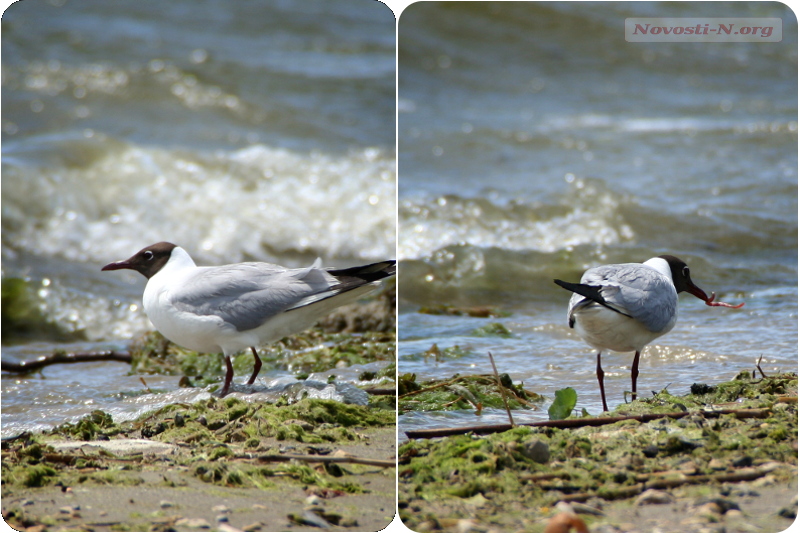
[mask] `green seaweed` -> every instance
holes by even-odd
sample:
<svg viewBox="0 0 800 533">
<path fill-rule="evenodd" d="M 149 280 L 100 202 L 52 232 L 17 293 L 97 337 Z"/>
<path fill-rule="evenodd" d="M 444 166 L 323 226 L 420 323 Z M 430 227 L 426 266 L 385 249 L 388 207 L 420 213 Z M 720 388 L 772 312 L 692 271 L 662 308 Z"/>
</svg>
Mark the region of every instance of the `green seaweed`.
<svg viewBox="0 0 800 533">
<path fill-rule="evenodd" d="M 42 302 L 31 282 L 21 278 L 13 277 L 4 278 L 0 281 L 1 291 L 0 313 L 2 317 L 1 326 L 3 342 L 9 344 L 34 340 L 38 341 L 47 340 L 66 342 L 82 339 L 81 332 L 69 333 L 61 329 L 55 321 L 47 317 L 42 311 Z"/>
<path fill-rule="evenodd" d="M 478 318 L 501 318 L 511 316 L 511 313 L 493 306 L 483 306 L 459 307 L 449 304 L 439 304 L 431 306 L 423 306 L 417 312 L 422 314 L 460 316 L 468 316 Z"/>
<path fill-rule="evenodd" d="M 367 332 L 360 334 L 326 333 L 319 328 L 312 328 L 304 332 L 259 349 L 259 356 L 263 363 L 262 372 L 273 370 L 290 371 L 301 379 L 314 372 L 323 372 L 339 366 L 349 366 L 377 361 L 394 361 L 396 338 L 394 332 Z M 220 381 L 225 374 L 224 357 L 220 354 L 203 354 L 182 348 L 169 341 L 157 332 L 150 332 L 140 337 L 132 343 L 130 350 L 132 357 L 131 373 L 181 375 L 185 377 L 181 385 L 202 387 Z M 250 349 L 232 356 L 232 364 L 237 374 L 250 374 L 253 369 L 254 359 Z M 387 379 L 395 376 L 393 371 L 381 375 Z"/>
<path fill-rule="evenodd" d="M 479 337 L 495 337 L 508 338 L 512 336 L 511 332 L 503 323 L 493 322 L 475 329 L 472 334 Z"/>
<path fill-rule="evenodd" d="M 588 426 L 571 429 L 518 427 L 505 432 L 479 437 L 462 435 L 432 440 L 411 440 L 400 446 L 399 505 L 401 519 L 409 528 L 416 529 L 434 515 L 448 520 L 469 519 L 485 527 L 501 530 L 525 530 L 531 514 L 520 510 L 548 509 L 567 495 L 584 494 L 608 500 L 630 499 L 639 494 L 642 481 L 671 472 L 699 475 L 715 475 L 722 468 L 778 462 L 787 465 L 770 473 L 779 482 L 794 479 L 797 462 L 797 375 L 788 373 L 756 380 L 746 374 L 695 395 L 675 396 L 666 391 L 617 407 L 614 415 L 692 411 L 697 413 L 680 419 L 664 418 L 644 423 L 630 420 L 599 426 Z M 769 418 L 761 419 L 704 413 L 704 408 L 720 400 L 737 400 L 736 409 L 769 408 Z M 537 447 L 546 447 L 549 453 L 545 463 L 539 463 L 530 451 Z M 491 494 L 491 506 L 472 507 L 469 502 Z M 691 489 L 702 493 L 708 483 Z M 588 522 L 602 522 L 602 518 L 587 517 Z"/>
<path fill-rule="evenodd" d="M 400 377 L 398 403 L 400 412 L 416 411 L 459 410 L 467 409 L 480 410 L 485 408 L 504 409 L 505 403 L 494 376 L 456 376 L 448 380 L 432 380 L 422 383 L 416 383 L 416 375 L 407 374 Z M 510 409 L 530 409 L 543 400 L 542 396 L 526 390 L 520 385 L 514 385 L 507 374 L 501 374 L 500 378 L 506 393 L 506 399 Z"/>
</svg>

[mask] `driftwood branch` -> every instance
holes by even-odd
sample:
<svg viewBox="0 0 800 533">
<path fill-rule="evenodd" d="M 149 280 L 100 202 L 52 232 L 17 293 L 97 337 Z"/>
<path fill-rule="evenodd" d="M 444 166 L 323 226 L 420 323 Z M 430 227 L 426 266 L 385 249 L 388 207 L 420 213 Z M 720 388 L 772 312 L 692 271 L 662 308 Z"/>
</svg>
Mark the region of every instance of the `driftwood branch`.
<svg viewBox="0 0 800 533">
<path fill-rule="evenodd" d="M 755 467 L 742 468 L 736 472 L 707 475 L 685 476 L 677 478 L 654 478 L 635 485 L 604 491 L 601 497 L 608 500 L 629 498 L 637 495 L 649 489 L 663 489 L 674 488 L 682 485 L 732 482 L 749 481 L 762 477 L 780 467 L 781 463 L 771 462 Z M 571 502 L 582 502 L 599 495 L 594 493 L 576 493 L 559 497 L 560 501 Z"/>
<path fill-rule="evenodd" d="M 308 462 L 341 463 L 348 463 L 361 464 L 373 466 L 390 467 L 395 467 L 397 463 L 393 460 L 384 460 L 355 457 L 339 456 L 300 455 L 263 455 L 256 458 L 261 462 L 287 462 L 293 460 Z"/>
<path fill-rule="evenodd" d="M 4 371 L 18 373 L 29 373 L 50 365 L 57 364 L 89 362 L 102 361 L 115 361 L 131 363 L 132 359 L 130 352 L 126 351 L 115 351 L 111 350 L 109 351 L 68 353 L 60 351 L 55 352 L 51 355 L 41 356 L 35 359 L 21 362 L 0 361 L 0 369 Z"/>
<path fill-rule="evenodd" d="M 402 399 L 411 396 L 449 386 L 456 382 L 460 378 L 456 378 L 450 380 L 444 381 L 431 386 L 408 392 L 399 396 L 398 399 Z"/>
<path fill-rule="evenodd" d="M 396 389 L 380 388 L 370 388 L 366 389 L 362 389 L 370 395 L 383 396 L 396 396 Z"/>
<path fill-rule="evenodd" d="M 699 414 L 708 418 L 729 414 L 733 414 L 738 418 L 767 418 L 772 410 L 768 409 L 724 409 L 722 410 L 668 413 L 660 414 L 650 414 L 594 418 L 581 418 L 518 424 L 519 426 L 559 428 L 563 429 L 606 425 L 627 420 L 634 420 L 645 422 L 665 418 L 679 419 L 694 414 Z M 457 428 L 446 428 L 415 430 L 405 432 L 409 439 L 434 438 L 471 433 L 484 435 L 502 432 L 512 429 L 511 424 L 498 424 L 494 425 L 468 426 Z"/>
</svg>

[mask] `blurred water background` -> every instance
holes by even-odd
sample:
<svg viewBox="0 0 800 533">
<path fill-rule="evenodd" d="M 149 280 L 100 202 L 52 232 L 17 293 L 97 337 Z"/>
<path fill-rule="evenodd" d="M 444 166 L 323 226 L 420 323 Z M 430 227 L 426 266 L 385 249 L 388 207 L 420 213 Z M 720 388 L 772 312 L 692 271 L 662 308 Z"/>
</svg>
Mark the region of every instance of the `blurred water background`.
<svg viewBox="0 0 800 533">
<path fill-rule="evenodd" d="M 389 9 L 373 0 L 235 1 L 26 0 L 9 6 L 2 19 L 2 207 L 3 359 L 13 361 L 61 350 L 124 349 L 128 340 L 150 327 L 140 305 L 145 279 L 135 272 L 100 273 L 103 264 L 128 257 L 146 245 L 167 239 L 186 248 L 200 265 L 256 260 L 301 267 L 321 256 L 326 266 L 346 266 L 395 256 L 396 178 L 395 129 L 395 18 Z M 56 366 L 27 377 L 2 374 L 2 435 L 73 420 L 99 407 L 124 417 L 156 404 L 140 397 L 144 387 L 123 362 Z M 177 377 L 148 377 L 148 386 L 177 389 Z"/>
<path fill-rule="evenodd" d="M 567 327 L 566 310 L 570 294 L 553 283 L 554 277 L 575 282 L 586 268 L 601 264 L 642 261 L 669 252 L 689 262 L 696 284 L 729 303 L 747 302 L 741 310 L 708 307 L 691 296 L 681 295 L 678 326 L 646 349 L 640 367 L 639 390 L 686 394 L 693 382 L 715 384 L 754 367 L 761 354 L 765 372 L 796 371 L 798 350 L 797 205 L 797 23 L 792 11 L 780 3 L 577 3 L 477 3 L 413 3 L 399 19 L 399 252 L 400 264 L 399 373 L 416 372 L 418 380 L 492 372 L 486 353 L 492 351 L 500 371 L 549 398 L 540 411 L 516 414 L 518 422 L 545 419 L 554 391 L 570 385 L 579 393 L 578 407 L 597 415 L 601 410 L 593 352 Z M 710 17 L 782 17 L 784 39 L 779 43 L 626 43 L 623 30 L 625 17 Z M 504 413 L 486 411 L 478 418 L 472 412 L 412 413 L 400 417 L 400 430 L 508 421 Z M 603 356 L 608 405 L 617 406 L 630 386 L 631 354 L 609 353 Z M 420 307 L 438 304 L 495 306 L 512 316 L 496 319 L 419 314 Z M 475 330 L 491 321 L 501 322 L 513 333 L 509 338 L 480 336 Z M 442 350 L 457 346 L 467 355 L 437 361 L 423 354 L 435 344 Z"/>
</svg>

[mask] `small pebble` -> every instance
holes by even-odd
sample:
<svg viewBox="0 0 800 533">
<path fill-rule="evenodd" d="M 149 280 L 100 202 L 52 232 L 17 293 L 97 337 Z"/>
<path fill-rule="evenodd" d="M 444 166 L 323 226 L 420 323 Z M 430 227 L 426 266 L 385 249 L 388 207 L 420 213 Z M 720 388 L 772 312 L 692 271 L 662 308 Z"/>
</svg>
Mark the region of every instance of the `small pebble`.
<svg viewBox="0 0 800 533">
<path fill-rule="evenodd" d="M 230 509 L 227 506 L 223 505 L 218 505 L 213 507 L 212 506 L 212 511 L 216 513 L 222 513 L 222 514 L 226 513 L 230 513 Z"/>
<path fill-rule="evenodd" d="M 200 518 L 181 518 L 175 522 L 175 526 L 182 528 L 209 529 L 210 525 L 206 519 Z"/>
<path fill-rule="evenodd" d="M 713 470 L 722 471 L 727 469 L 727 465 L 723 462 L 720 460 L 716 458 L 712 458 L 708 463 L 708 467 Z"/>
<path fill-rule="evenodd" d="M 723 514 L 732 509 L 739 510 L 739 506 L 736 502 L 724 498 L 716 497 L 711 497 L 709 498 L 703 498 L 698 501 L 698 504 L 702 505 L 703 504 L 712 503 L 716 505 L 719 509 L 719 513 Z"/>
<path fill-rule="evenodd" d="M 648 489 L 636 498 L 636 505 L 661 504 L 666 504 L 674 501 L 673 497 L 668 493 L 652 489 Z"/>
<path fill-rule="evenodd" d="M 650 445 L 642 449 L 642 451 L 643 455 L 648 458 L 653 458 L 657 456 L 659 451 L 658 447 L 654 445 Z"/>
<path fill-rule="evenodd" d="M 544 533 L 567 533 L 573 528 L 579 533 L 589 533 L 589 531 L 583 520 L 573 513 L 561 512 L 560 513 L 551 518 L 545 528 Z"/>
<path fill-rule="evenodd" d="M 419 533 L 427 533 L 433 531 L 437 529 L 441 529 L 440 525 L 430 520 L 425 520 L 427 521 L 420 522 L 415 529 Z"/>
<path fill-rule="evenodd" d="M 305 431 L 310 431 L 314 429 L 314 425 L 307 422 L 303 420 L 295 419 L 291 419 L 284 421 L 282 425 L 286 426 L 291 425 L 297 425 L 301 427 Z"/>
<path fill-rule="evenodd" d="M 794 519 L 797 517 L 798 505 L 798 499 L 796 496 L 792 501 L 790 505 L 779 510 L 778 515 L 785 518 Z"/>
<path fill-rule="evenodd" d="M 729 494 L 733 494 L 734 496 L 743 497 L 756 497 L 760 496 L 760 493 L 745 486 L 746 487 L 735 488 L 731 490 Z M 722 494 L 725 495 L 727 494 Z"/>
<path fill-rule="evenodd" d="M 776 482 L 775 477 L 771 475 L 767 475 L 763 477 L 756 480 L 752 482 L 751 486 L 754 488 L 759 488 L 774 485 Z"/>
<path fill-rule="evenodd" d="M 174 503 L 166 500 L 161 500 L 159 503 L 160 507 L 163 508 L 169 508 L 174 506 Z"/>
<path fill-rule="evenodd" d="M 580 514 L 586 514 L 596 516 L 603 516 L 605 513 L 598 508 L 593 507 L 589 505 L 578 502 L 572 502 L 571 506 L 574 512 Z"/>
<path fill-rule="evenodd" d="M 478 524 L 475 520 L 471 519 L 459 519 L 456 526 L 457 533 L 469 533 L 476 530 L 478 528 Z"/>
<path fill-rule="evenodd" d="M 544 464 L 549 462 L 550 456 L 549 446 L 545 443 L 539 440 L 532 440 L 524 443 L 522 447 L 522 454 L 526 457 L 537 463 Z"/>
<path fill-rule="evenodd" d="M 300 517 L 295 516 L 295 520 L 300 524 L 305 525 L 310 525 L 324 529 L 328 529 L 332 527 L 330 523 L 322 517 L 313 512 L 305 509 Z"/>
<path fill-rule="evenodd" d="M 720 507 L 714 502 L 709 502 L 704 504 L 697 507 L 695 512 L 699 515 L 721 515 L 722 511 Z"/>
</svg>

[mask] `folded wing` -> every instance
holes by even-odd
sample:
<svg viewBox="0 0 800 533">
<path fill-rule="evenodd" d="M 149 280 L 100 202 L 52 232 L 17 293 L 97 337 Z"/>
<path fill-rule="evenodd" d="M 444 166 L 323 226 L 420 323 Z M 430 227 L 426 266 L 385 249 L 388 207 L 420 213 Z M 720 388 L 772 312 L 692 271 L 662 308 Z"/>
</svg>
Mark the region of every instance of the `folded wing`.
<svg viewBox="0 0 800 533">
<path fill-rule="evenodd" d="M 259 327 L 271 318 L 281 313 L 306 306 L 325 299 L 379 280 L 394 274 L 394 260 L 346 269 L 323 269 L 318 259 L 312 266 L 300 269 L 290 269 L 266 263 L 243 263 L 218 267 L 199 268 L 180 290 L 171 293 L 170 298 L 177 309 L 200 315 L 217 315 L 241 332 Z"/>
<path fill-rule="evenodd" d="M 655 332 L 663 331 L 674 318 L 677 306 L 677 293 L 671 281 L 655 270 L 640 264 L 626 264 L 601 266 L 586 271 L 579 284 L 558 283 L 564 287 L 584 297 L 572 300 L 570 314 L 579 307 L 594 304 L 603 306 L 630 317 L 640 322 L 649 330 Z"/>
</svg>

